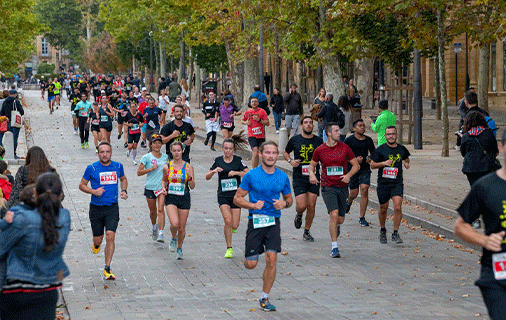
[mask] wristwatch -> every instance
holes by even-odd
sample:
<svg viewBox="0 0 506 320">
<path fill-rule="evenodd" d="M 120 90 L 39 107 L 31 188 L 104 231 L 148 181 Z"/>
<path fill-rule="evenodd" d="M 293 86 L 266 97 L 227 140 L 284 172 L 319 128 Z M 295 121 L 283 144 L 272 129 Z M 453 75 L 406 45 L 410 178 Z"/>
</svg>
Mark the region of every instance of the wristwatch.
<svg viewBox="0 0 506 320">
<path fill-rule="evenodd" d="M 285 208 L 289 208 L 289 204 L 288 201 L 285 200 L 285 204 L 286 202 L 285 207 Z"/>
<path fill-rule="evenodd" d="M 290 163 L 292 160 L 293 159 L 288 159 L 287 161 L 290 165 Z"/>
</svg>

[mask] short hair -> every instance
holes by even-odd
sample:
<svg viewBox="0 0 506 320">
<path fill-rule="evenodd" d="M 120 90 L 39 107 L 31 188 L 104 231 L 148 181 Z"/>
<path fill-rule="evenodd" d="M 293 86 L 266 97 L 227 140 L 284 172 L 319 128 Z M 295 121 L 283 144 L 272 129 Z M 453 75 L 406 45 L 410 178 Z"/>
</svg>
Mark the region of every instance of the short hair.
<svg viewBox="0 0 506 320">
<path fill-rule="evenodd" d="M 325 131 L 327 135 L 328 136 L 331 131 L 333 126 L 337 126 L 339 127 L 338 123 L 334 122 L 331 122 L 327 123 L 325 127 Z"/>
<path fill-rule="evenodd" d="M 292 83 L 290 86 L 290 88 L 293 87 L 298 88 L 298 85 L 296 83 Z"/>
<path fill-rule="evenodd" d="M 98 106 L 98 102 L 93 102 L 92 105 L 94 106 Z"/>
<path fill-rule="evenodd" d="M 170 144 L 169 149 L 170 150 L 172 150 L 173 147 L 177 145 L 180 146 L 180 147 L 183 151 L 183 143 L 180 141 L 174 141 Z"/>
<path fill-rule="evenodd" d="M 271 140 L 264 142 L 260 145 L 259 150 L 260 153 L 264 153 L 263 152 L 266 146 L 270 145 L 275 146 L 277 151 L 279 152 L 278 147 L 278 145 L 273 141 L 269 141 Z"/>
<path fill-rule="evenodd" d="M 478 100 L 477 93 L 472 91 L 470 91 L 468 90 L 465 95 L 465 99 L 469 105 L 476 105 L 478 104 Z"/>
<path fill-rule="evenodd" d="M 260 86 L 259 85 L 255 85 L 254 88 L 255 91 L 260 91 Z"/>
<path fill-rule="evenodd" d="M 488 124 L 485 118 L 484 114 L 478 111 L 472 111 L 468 113 L 467 113 L 465 117 L 464 118 L 464 131 L 468 131 L 475 127 L 483 127 L 488 128 Z"/>
<path fill-rule="evenodd" d="M 179 104 L 175 104 L 177 105 L 174 105 L 173 109 L 175 112 L 175 108 L 181 108 L 183 111 L 184 113 L 185 109 L 183 106 L 184 105 Z"/>
<path fill-rule="evenodd" d="M 250 97 L 250 102 L 254 99 L 258 101 L 258 98 L 256 97 Z"/>
<path fill-rule="evenodd" d="M 388 109 L 388 100 L 381 100 L 378 105 L 381 110 L 385 110 Z"/>
<path fill-rule="evenodd" d="M 333 94 L 329 92 L 330 93 L 326 93 L 326 97 L 327 97 L 329 101 L 333 101 L 334 96 L 333 95 Z"/>
<path fill-rule="evenodd" d="M 0 160 L 0 174 L 2 174 L 7 170 L 8 166 L 7 162 L 3 160 Z"/>
<path fill-rule="evenodd" d="M 313 120 L 311 116 L 310 115 L 306 115 L 302 117 L 300 121 L 301 126 L 302 125 L 304 121 L 304 120 L 309 118 L 309 119 Z"/>
<path fill-rule="evenodd" d="M 152 97 L 151 97 L 147 100 L 150 101 L 154 101 L 156 100 Z"/>
<path fill-rule="evenodd" d="M 99 147 L 106 145 L 104 146 L 108 146 L 111 150 L 112 152 L 112 147 L 110 143 L 106 141 L 101 141 L 103 142 L 100 142 L 97 148 L 97 150 L 101 148 Z"/>
<path fill-rule="evenodd" d="M 362 118 L 358 118 L 360 119 L 355 120 L 352 125 L 353 127 L 357 127 L 355 126 L 360 122 L 364 122 Z"/>
<path fill-rule="evenodd" d="M 395 129 L 397 133 L 397 129 L 396 126 L 387 126 L 385 129 L 385 133 L 386 131 L 386 130 L 391 129 Z"/>
</svg>

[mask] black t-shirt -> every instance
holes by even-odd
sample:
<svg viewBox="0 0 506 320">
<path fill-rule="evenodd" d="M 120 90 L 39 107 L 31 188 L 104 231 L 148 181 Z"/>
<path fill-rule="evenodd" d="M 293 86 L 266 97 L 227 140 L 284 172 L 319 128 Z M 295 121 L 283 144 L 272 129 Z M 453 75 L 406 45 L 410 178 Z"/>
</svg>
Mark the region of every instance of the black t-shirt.
<svg viewBox="0 0 506 320">
<path fill-rule="evenodd" d="M 219 104 L 216 100 L 213 102 L 212 102 L 208 100 L 205 103 L 204 101 L 202 112 L 203 112 L 205 116 L 205 120 L 207 120 L 215 117 L 216 112 L 220 111 L 219 110 Z M 208 115 L 209 113 L 209 117 Z"/>
<path fill-rule="evenodd" d="M 129 92 L 133 90 L 133 84 L 130 80 L 130 82 L 126 82 L 124 86 L 125 90 L 127 93 L 128 95 L 129 93 Z"/>
<path fill-rule="evenodd" d="M 119 98 L 119 92 L 116 90 L 111 90 L 108 94 L 109 98 L 110 96 L 110 101 L 111 105 L 115 105 L 117 101 Z"/>
<path fill-rule="evenodd" d="M 402 145 L 398 144 L 395 148 L 389 146 L 385 143 L 380 146 L 371 154 L 370 158 L 375 162 L 382 162 L 391 159 L 393 160 L 392 164 L 388 167 L 382 167 L 378 169 L 378 184 L 395 184 L 403 182 L 403 170 L 402 161 L 408 159 L 410 155 L 409 151 Z"/>
<path fill-rule="evenodd" d="M 175 138 L 170 140 L 166 145 L 166 152 L 171 160 L 172 159 L 172 155 L 170 151 L 170 144 L 174 141 L 179 141 L 183 143 L 187 140 L 189 136 L 193 134 L 195 131 L 192 125 L 188 123 L 183 121 L 181 126 L 176 125 L 173 120 L 162 127 L 160 134 L 165 137 L 170 136 L 176 129 L 180 132 L 179 136 Z M 189 156 L 190 150 L 190 146 L 183 145 L 184 147 L 183 153 L 181 158 L 186 161 L 190 161 Z"/>
<path fill-rule="evenodd" d="M 48 97 L 51 97 L 55 95 L 54 93 L 55 87 L 54 83 L 50 83 L 52 84 L 47 84 L 46 86 L 48 94 Z"/>
<path fill-rule="evenodd" d="M 71 101 L 72 109 L 74 109 L 78 102 L 81 101 L 81 94 L 79 93 L 72 93 L 69 98 L 70 103 Z"/>
<path fill-rule="evenodd" d="M 44 80 L 40 80 L 39 85 L 40 83 L 40 87 L 41 89 L 45 89 L 46 87 L 46 81 Z"/>
<path fill-rule="evenodd" d="M 73 89 L 77 87 L 78 89 L 79 85 L 79 81 L 77 80 L 72 80 L 70 84 L 71 84 L 71 88 Z"/>
<path fill-rule="evenodd" d="M 87 93 L 87 90 L 88 84 L 84 82 L 83 82 L 79 84 L 79 88 L 81 93 Z"/>
<path fill-rule="evenodd" d="M 298 167 L 293 168 L 293 180 L 297 179 L 302 180 L 309 182 L 309 176 L 308 167 L 312 159 L 314 150 L 318 147 L 323 144 L 323 139 L 315 135 L 310 139 L 304 138 L 301 134 L 291 137 L 285 148 L 285 151 L 290 154 L 294 150 L 294 160 L 301 160 Z M 316 168 L 316 175 L 319 180 L 319 163 Z"/>
<path fill-rule="evenodd" d="M 223 169 L 223 171 L 218 173 L 218 195 L 221 195 L 229 197 L 233 197 L 235 194 L 241 182 L 241 177 L 237 176 L 229 177 L 228 175 L 230 171 L 242 171 L 248 167 L 243 161 L 241 157 L 234 155 L 232 162 L 228 163 L 224 161 L 223 156 L 217 157 L 214 162 L 210 168 L 210 170 L 214 170 L 215 168 L 219 167 Z M 229 191 L 223 191 L 222 188 L 227 188 L 225 189 Z"/>
<path fill-rule="evenodd" d="M 348 145 L 352 150 L 356 157 L 362 156 L 363 158 L 362 162 L 360 165 L 360 171 L 371 171 L 370 166 L 367 162 L 366 159 L 368 155 L 373 153 L 375 149 L 374 142 L 369 136 L 365 136 L 364 140 L 357 139 L 354 134 L 345 139 L 344 143 Z"/>
<path fill-rule="evenodd" d="M 506 181 L 500 178 L 495 171 L 476 181 L 469 193 L 457 210 L 465 222 L 471 224 L 482 215 L 485 226 L 485 234 L 488 235 L 502 231 L 506 231 L 506 216 L 505 212 L 506 198 Z M 481 258 L 481 265 L 484 267 L 492 267 L 492 255 L 496 253 L 483 248 L 483 254 Z M 506 252 L 506 245 L 503 240 L 501 252 Z"/>
<path fill-rule="evenodd" d="M 99 126 L 100 122 L 100 114 L 97 115 L 95 112 L 91 112 L 89 115 L 91 125 L 94 126 Z"/>
<path fill-rule="evenodd" d="M 132 97 L 131 99 L 131 97 L 127 97 L 126 99 L 128 104 L 130 104 L 131 101 L 135 101 L 135 103 L 138 103 L 138 99 L 136 97 Z"/>
<path fill-rule="evenodd" d="M 139 112 L 137 112 L 135 116 L 129 111 L 128 111 L 125 117 L 126 122 L 136 124 L 139 126 L 135 126 L 129 127 L 128 133 L 130 134 L 134 134 L 139 133 L 140 123 L 141 125 L 144 121 L 142 114 Z"/>
</svg>

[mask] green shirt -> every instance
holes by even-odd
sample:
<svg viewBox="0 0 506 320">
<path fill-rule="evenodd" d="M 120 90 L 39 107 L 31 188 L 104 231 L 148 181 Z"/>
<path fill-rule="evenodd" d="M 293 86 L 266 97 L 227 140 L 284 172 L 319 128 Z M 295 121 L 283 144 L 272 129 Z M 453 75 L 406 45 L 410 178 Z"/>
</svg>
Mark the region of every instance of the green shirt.
<svg viewBox="0 0 506 320">
<path fill-rule="evenodd" d="M 371 127 L 373 131 L 378 133 L 378 147 L 383 144 L 387 142 L 385 136 L 385 131 L 386 127 L 391 126 L 395 126 L 396 124 L 396 115 L 388 110 L 383 110 L 378 117 L 375 122 L 371 123 Z"/>
</svg>

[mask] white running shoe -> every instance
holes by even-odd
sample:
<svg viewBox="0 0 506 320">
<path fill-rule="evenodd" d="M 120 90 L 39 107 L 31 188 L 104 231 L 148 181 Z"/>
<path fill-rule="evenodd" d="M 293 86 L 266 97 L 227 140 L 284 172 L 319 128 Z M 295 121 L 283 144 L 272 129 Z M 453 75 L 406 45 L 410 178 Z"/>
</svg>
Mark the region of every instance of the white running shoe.
<svg viewBox="0 0 506 320">
<path fill-rule="evenodd" d="M 127 150 L 126 155 L 128 158 L 130 155 L 131 151 L 129 150 Z"/>
<path fill-rule="evenodd" d="M 137 165 L 137 162 L 134 160 L 132 160 L 133 165 Z"/>
</svg>

